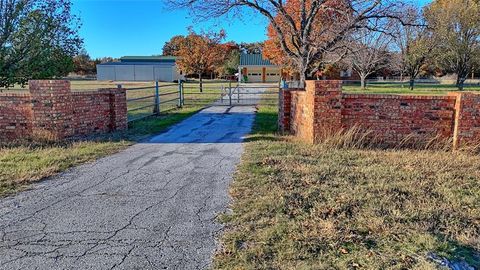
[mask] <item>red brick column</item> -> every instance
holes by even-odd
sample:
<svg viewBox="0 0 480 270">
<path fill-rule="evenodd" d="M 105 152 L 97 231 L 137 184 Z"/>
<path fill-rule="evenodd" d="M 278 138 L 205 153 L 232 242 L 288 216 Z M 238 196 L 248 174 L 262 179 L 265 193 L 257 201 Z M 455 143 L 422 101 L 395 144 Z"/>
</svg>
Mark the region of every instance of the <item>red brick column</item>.
<svg viewBox="0 0 480 270">
<path fill-rule="evenodd" d="M 279 94 L 279 99 L 278 120 L 278 128 L 281 133 L 285 133 L 290 131 L 290 127 L 291 101 L 292 96 L 290 90 L 291 89 L 280 89 Z"/>
<path fill-rule="evenodd" d="M 72 99 L 72 95 L 70 89 L 70 81 L 50 80 L 33 80 L 29 82 L 29 86 L 32 103 L 33 118 L 32 127 L 33 138 L 40 138 L 59 140 L 73 135 L 73 110 L 71 105 Z"/>
<path fill-rule="evenodd" d="M 112 114 L 112 123 L 113 130 L 126 130 L 128 127 L 127 109 L 126 94 L 126 89 L 121 88 L 111 89 L 111 103 L 110 103 Z"/>
<path fill-rule="evenodd" d="M 313 93 L 303 90 L 291 91 L 292 96 L 291 100 L 290 119 L 290 133 L 303 140 L 308 142 L 313 143 L 313 115 L 314 109 L 313 111 L 314 103 L 313 105 L 314 98 Z"/>
<path fill-rule="evenodd" d="M 453 135 L 453 140 L 454 148 L 458 148 L 464 146 L 472 145 L 476 145 L 480 144 L 480 95 L 473 93 L 466 92 L 462 93 L 449 93 L 450 96 L 456 96 L 455 111 L 455 119 Z"/>
<path fill-rule="evenodd" d="M 309 103 L 313 103 L 313 142 L 317 143 L 332 135 L 336 134 L 342 131 L 342 81 L 307 81 L 306 83 L 307 99 L 313 98 L 313 101 L 309 101 Z"/>
<path fill-rule="evenodd" d="M 107 89 L 101 89 L 98 91 L 109 95 L 110 117 L 110 123 L 109 125 L 110 131 L 124 130 L 128 128 L 127 108 L 126 95 L 126 89 L 120 88 L 111 88 Z"/>
</svg>

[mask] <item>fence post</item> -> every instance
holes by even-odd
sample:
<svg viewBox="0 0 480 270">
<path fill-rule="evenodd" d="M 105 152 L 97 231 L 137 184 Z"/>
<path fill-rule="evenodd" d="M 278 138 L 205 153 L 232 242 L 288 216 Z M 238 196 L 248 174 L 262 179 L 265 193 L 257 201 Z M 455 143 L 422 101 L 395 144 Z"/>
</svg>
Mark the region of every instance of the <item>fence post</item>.
<svg viewBox="0 0 480 270">
<path fill-rule="evenodd" d="M 221 102 L 223 105 L 225 89 L 224 91 L 224 86 L 222 83 L 221 90 Z"/>
<path fill-rule="evenodd" d="M 232 106 L 232 89 L 231 82 L 229 82 L 229 106 Z"/>
<path fill-rule="evenodd" d="M 183 83 L 180 79 L 178 82 L 179 86 L 178 84 L 179 92 L 179 96 L 178 107 L 182 107 L 184 105 L 183 98 Z"/>
<path fill-rule="evenodd" d="M 237 103 L 240 103 L 240 87 L 237 83 L 237 88 L 236 86 L 237 92 Z"/>
<path fill-rule="evenodd" d="M 159 87 L 159 83 L 157 80 L 155 83 L 155 95 L 154 114 L 159 115 L 160 113 L 160 104 Z"/>
</svg>

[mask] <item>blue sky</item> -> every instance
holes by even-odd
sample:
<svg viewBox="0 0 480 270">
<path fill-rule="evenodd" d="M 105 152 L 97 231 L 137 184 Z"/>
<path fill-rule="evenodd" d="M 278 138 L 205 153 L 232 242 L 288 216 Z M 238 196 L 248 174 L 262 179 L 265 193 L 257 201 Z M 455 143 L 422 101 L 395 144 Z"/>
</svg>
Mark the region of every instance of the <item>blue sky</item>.
<svg viewBox="0 0 480 270">
<path fill-rule="evenodd" d="M 227 40 L 233 40 L 239 42 L 265 41 L 265 35 L 267 22 L 259 16 L 249 16 L 244 19 L 224 21 L 196 22 L 188 16 L 188 12 L 177 10 L 173 11 L 165 8 L 163 0 L 72 0 L 74 13 L 80 16 L 83 24 L 81 31 L 81 35 L 84 39 L 86 51 L 94 58 L 107 56 L 116 57 L 128 55 L 144 55 L 161 54 L 164 43 L 175 35 L 183 35 L 187 33 L 187 27 L 193 26 L 196 31 L 215 29 L 225 29 L 227 34 Z M 416 0 L 416 4 L 423 5 L 430 0 Z"/>
</svg>

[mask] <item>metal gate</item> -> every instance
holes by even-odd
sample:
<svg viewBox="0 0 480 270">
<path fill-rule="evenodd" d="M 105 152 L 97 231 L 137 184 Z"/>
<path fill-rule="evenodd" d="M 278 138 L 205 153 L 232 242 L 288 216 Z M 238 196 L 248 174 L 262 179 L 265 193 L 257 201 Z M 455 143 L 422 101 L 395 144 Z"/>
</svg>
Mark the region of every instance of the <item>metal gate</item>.
<svg viewBox="0 0 480 270">
<path fill-rule="evenodd" d="M 186 82 L 182 83 L 182 93 L 183 97 L 182 99 L 183 105 L 188 106 L 255 106 L 260 102 L 265 105 L 274 105 L 278 104 L 278 100 L 279 84 L 239 84 L 234 81 L 204 81 L 202 88 L 198 82 Z"/>
<path fill-rule="evenodd" d="M 213 103 L 213 105 L 236 106 L 254 106 L 259 104 L 260 102 L 265 105 L 276 105 L 278 102 L 279 85 L 255 84 L 239 84 L 231 85 L 231 84 L 227 87 L 222 88 L 222 92 L 221 99 Z"/>
</svg>

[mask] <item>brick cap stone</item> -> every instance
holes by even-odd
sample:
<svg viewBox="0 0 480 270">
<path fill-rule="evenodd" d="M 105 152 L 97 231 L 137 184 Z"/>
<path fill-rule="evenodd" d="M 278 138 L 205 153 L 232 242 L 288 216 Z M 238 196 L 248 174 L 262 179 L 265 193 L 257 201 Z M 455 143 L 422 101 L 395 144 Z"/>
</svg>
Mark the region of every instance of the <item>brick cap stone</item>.
<svg viewBox="0 0 480 270">
<path fill-rule="evenodd" d="M 338 80 L 307 80 L 306 83 L 306 90 L 309 91 L 317 91 L 319 90 L 323 92 L 336 92 L 341 91 L 342 85 L 342 81 Z"/>
</svg>

